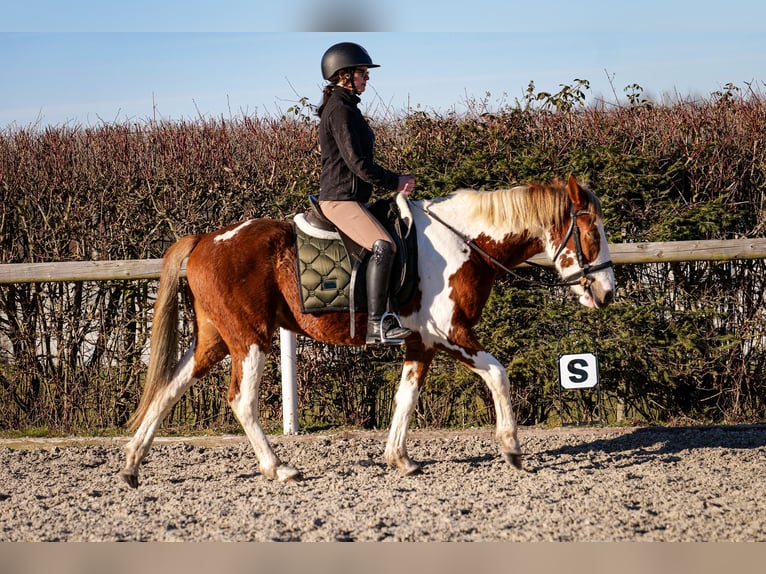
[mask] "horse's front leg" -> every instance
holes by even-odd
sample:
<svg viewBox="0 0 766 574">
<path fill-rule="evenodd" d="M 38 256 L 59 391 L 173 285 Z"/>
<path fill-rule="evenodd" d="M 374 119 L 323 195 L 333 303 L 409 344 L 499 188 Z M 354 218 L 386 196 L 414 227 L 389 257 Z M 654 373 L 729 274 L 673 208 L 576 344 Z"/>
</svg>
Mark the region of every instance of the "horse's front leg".
<svg viewBox="0 0 766 574">
<path fill-rule="evenodd" d="M 285 482 L 301 479 L 301 473 L 296 469 L 281 462 L 272 449 L 259 423 L 259 385 L 266 361 L 266 355 L 257 344 L 253 344 L 244 358 L 239 363 L 232 353 L 232 378 L 229 393 L 229 402 L 236 416 L 243 428 L 255 452 L 259 462 L 259 470 L 265 477 Z"/>
<path fill-rule="evenodd" d="M 414 349 L 408 347 L 403 368 L 400 383 L 395 398 L 395 407 L 384 455 L 386 461 L 390 466 L 398 468 L 403 475 L 408 476 L 421 473 L 421 466 L 411 460 L 407 452 L 406 441 L 409 421 L 416 405 L 420 390 L 428 368 L 435 354 L 434 350 L 426 350 L 422 348 Z"/>
<path fill-rule="evenodd" d="M 479 351 L 470 362 L 463 361 L 466 366 L 480 376 L 488 386 L 492 395 L 496 414 L 496 437 L 499 443 L 502 456 L 508 462 L 518 469 L 522 469 L 522 454 L 517 435 L 517 425 L 512 409 L 510 393 L 510 382 L 506 370 L 497 359 L 485 351 Z"/>
</svg>

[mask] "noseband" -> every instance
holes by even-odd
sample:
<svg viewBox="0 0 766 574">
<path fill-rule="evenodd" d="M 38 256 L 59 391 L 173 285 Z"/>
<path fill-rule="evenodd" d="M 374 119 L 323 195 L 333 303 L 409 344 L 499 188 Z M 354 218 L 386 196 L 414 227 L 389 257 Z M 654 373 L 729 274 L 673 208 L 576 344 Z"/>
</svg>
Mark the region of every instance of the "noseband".
<svg viewBox="0 0 766 574">
<path fill-rule="evenodd" d="M 563 251 L 570 238 L 574 237 L 575 252 L 580 269 L 574 274 L 562 278 L 562 284 L 569 286 L 579 284 L 584 290 L 589 290 L 593 280 L 589 275 L 598 271 L 612 267 L 614 266 L 611 260 L 592 266 L 586 261 L 583 252 L 579 227 L 576 224 L 576 217 L 590 214 L 587 210 L 575 211 L 574 204 L 570 204 L 570 224 L 567 233 L 557 249 L 552 259 L 554 264 Z"/>
</svg>

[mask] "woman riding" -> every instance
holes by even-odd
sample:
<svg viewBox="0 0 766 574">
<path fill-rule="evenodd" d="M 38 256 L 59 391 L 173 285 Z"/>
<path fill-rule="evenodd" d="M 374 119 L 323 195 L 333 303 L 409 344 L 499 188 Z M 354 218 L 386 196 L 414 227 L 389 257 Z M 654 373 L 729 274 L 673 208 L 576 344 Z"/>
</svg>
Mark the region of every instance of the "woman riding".
<svg viewBox="0 0 766 574">
<path fill-rule="evenodd" d="M 324 215 L 341 231 L 356 243 L 370 251 L 366 277 L 368 312 L 366 344 L 400 344 L 412 331 L 402 326 L 397 315 L 388 311 L 388 287 L 396 249 L 395 243 L 385 229 L 366 208 L 375 186 L 410 196 L 414 187 L 414 176 L 394 173 L 379 165 L 374 158 L 374 133 L 358 108 L 360 96 L 365 90 L 369 75 L 369 69 L 378 67 L 363 47 L 352 42 L 343 42 L 330 47 L 322 57 L 321 68 L 324 79 L 330 82 L 324 87 L 322 104 L 318 107 L 321 166 L 319 205 Z"/>
</svg>

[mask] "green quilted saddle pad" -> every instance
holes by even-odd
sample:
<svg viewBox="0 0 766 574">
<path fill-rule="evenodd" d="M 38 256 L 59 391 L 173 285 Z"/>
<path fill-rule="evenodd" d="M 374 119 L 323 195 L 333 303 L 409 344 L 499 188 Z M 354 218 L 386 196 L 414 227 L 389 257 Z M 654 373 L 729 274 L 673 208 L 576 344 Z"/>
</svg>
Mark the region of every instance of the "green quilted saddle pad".
<svg viewBox="0 0 766 574">
<path fill-rule="evenodd" d="M 303 312 L 312 312 L 350 310 L 351 265 L 345 248 L 341 240 L 314 237 L 306 234 L 299 227 L 295 225 L 298 274 L 301 296 L 301 304 Z"/>
</svg>

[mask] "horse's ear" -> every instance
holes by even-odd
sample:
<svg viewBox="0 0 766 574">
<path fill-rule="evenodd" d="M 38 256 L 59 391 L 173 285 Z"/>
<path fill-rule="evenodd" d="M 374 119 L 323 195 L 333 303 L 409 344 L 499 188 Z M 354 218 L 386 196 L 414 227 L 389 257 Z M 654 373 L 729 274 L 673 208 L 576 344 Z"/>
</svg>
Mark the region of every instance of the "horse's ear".
<svg viewBox="0 0 766 574">
<path fill-rule="evenodd" d="M 582 189 L 579 185 L 574 175 L 570 174 L 567 183 L 568 195 L 572 203 L 576 205 L 581 205 L 581 195 Z"/>
</svg>

